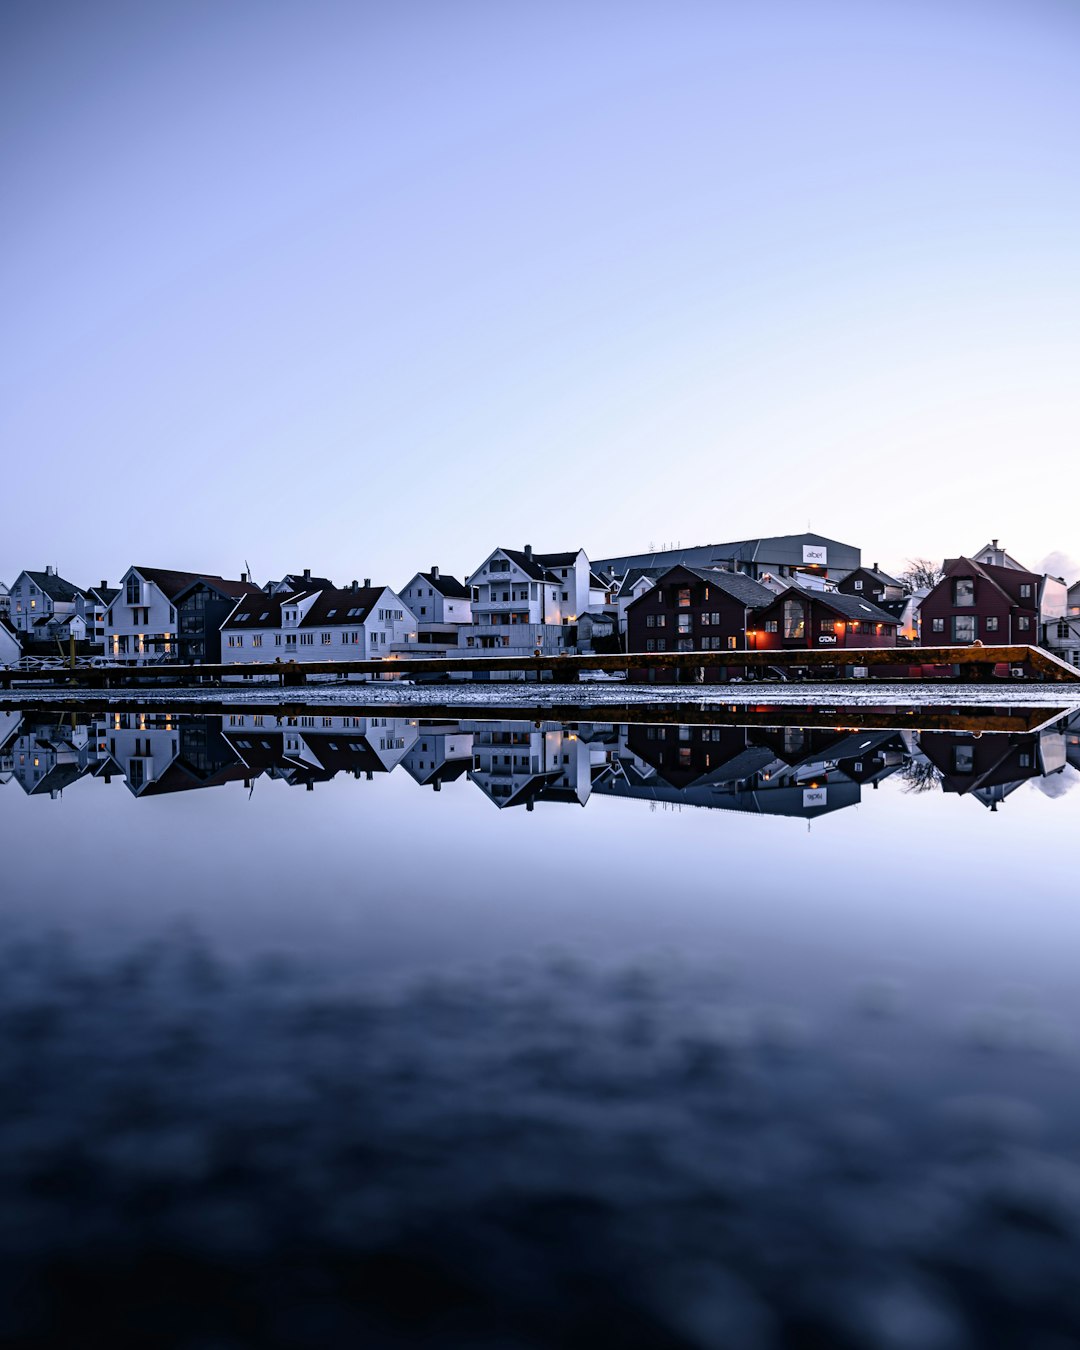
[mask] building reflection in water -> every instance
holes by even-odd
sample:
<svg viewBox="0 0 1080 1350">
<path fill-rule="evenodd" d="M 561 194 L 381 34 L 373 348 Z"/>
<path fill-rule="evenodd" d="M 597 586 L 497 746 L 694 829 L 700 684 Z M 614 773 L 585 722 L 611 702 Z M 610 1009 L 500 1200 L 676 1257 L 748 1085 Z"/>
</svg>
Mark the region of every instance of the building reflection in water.
<svg viewBox="0 0 1080 1350">
<path fill-rule="evenodd" d="M 984 726 L 969 710 L 921 729 L 909 710 L 844 712 L 865 726 L 831 727 L 816 724 L 839 710 L 804 708 L 755 711 L 753 725 L 740 725 L 737 710 L 701 723 L 421 719 L 316 709 L 306 712 L 246 711 L 201 716 L 146 708 L 112 710 L 90 716 L 44 709 L 0 712 L 0 783 L 15 783 L 29 795 L 57 798 L 85 778 L 120 779 L 136 798 L 235 784 L 251 789 L 261 777 L 310 790 L 341 775 L 371 780 L 400 768 L 420 786 L 437 790 L 466 778 L 498 809 L 544 805 L 587 806 L 593 794 L 667 804 L 811 819 L 858 804 L 864 791 L 897 774 L 909 791 L 933 790 L 969 797 L 994 811 L 1022 783 L 1080 769 L 1080 712 L 1042 714 L 986 709 Z M 1047 796 L 1058 795 L 1064 784 L 1046 786 Z"/>
</svg>

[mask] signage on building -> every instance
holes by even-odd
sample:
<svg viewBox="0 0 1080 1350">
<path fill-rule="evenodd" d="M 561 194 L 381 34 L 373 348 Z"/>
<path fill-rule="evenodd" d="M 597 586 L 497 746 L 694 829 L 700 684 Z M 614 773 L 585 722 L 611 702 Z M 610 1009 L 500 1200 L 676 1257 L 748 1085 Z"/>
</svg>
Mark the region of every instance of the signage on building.
<svg viewBox="0 0 1080 1350">
<path fill-rule="evenodd" d="M 818 565 L 823 566 L 827 565 L 827 547 L 822 545 L 803 545 L 802 549 L 803 565 Z"/>
<path fill-rule="evenodd" d="M 827 806 L 827 788 L 823 787 L 817 788 L 803 789 L 803 809 Z"/>
<path fill-rule="evenodd" d="M 837 642 L 837 638 L 835 634 L 822 634 L 818 636 L 818 644 L 829 645 L 835 645 Z"/>
</svg>

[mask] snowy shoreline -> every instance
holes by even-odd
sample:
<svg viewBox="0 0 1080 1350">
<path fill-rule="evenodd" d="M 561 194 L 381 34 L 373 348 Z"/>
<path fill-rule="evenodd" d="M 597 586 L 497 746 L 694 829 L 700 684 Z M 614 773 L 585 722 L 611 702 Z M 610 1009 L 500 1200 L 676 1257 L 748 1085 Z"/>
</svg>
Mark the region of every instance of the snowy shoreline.
<svg viewBox="0 0 1080 1350">
<path fill-rule="evenodd" d="M 0 707 L 53 703 L 138 703 L 168 706 L 263 705 L 438 707 L 524 709 L 574 706 L 588 709 L 634 705 L 695 705 L 704 709 L 715 706 L 748 705 L 986 707 L 1001 706 L 1060 707 L 1068 713 L 1080 710 L 1080 691 L 1066 685 L 1023 686 L 941 685 L 886 683 L 872 686 L 844 684 L 665 686 L 613 684 L 559 685 L 501 682 L 496 684 L 417 686 L 362 684 L 284 688 L 277 686 L 155 689 L 69 690 L 30 686 L 0 692 Z"/>
</svg>

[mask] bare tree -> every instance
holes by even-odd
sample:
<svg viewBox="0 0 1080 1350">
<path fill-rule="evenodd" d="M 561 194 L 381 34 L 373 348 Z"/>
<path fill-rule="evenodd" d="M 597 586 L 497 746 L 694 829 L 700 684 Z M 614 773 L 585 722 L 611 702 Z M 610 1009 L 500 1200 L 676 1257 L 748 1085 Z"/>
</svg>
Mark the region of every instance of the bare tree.
<svg viewBox="0 0 1080 1350">
<path fill-rule="evenodd" d="M 899 579 L 912 590 L 924 587 L 931 589 L 944 577 L 944 571 L 941 565 L 925 558 L 908 559 L 908 566 L 900 575 Z"/>
<path fill-rule="evenodd" d="M 906 761 L 900 773 L 900 778 L 904 785 L 903 789 L 904 793 L 921 793 L 933 790 L 939 787 L 942 780 L 942 774 L 933 763 L 923 756 L 919 756 Z"/>
</svg>

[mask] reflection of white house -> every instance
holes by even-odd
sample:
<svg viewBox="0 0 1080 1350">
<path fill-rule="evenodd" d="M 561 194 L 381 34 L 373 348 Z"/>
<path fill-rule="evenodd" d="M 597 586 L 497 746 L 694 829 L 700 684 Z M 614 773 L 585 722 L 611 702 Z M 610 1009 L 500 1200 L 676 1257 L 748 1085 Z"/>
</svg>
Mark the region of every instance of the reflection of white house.
<svg viewBox="0 0 1080 1350">
<path fill-rule="evenodd" d="M 438 792 L 443 783 L 453 781 L 472 767 L 473 735 L 462 730 L 458 723 L 441 724 L 428 722 L 418 724 L 416 738 L 401 762 L 402 766 L 419 785 L 431 787 Z"/>
<path fill-rule="evenodd" d="M 365 660 L 389 655 L 394 646 L 415 640 L 417 621 L 400 597 L 387 586 L 356 585 L 350 587 L 270 594 L 260 591 L 241 598 L 222 626 L 222 663 L 233 664 L 295 660 L 299 662 Z"/>
<path fill-rule="evenodd" d="M 594 781 L 608 770 L 611 753 L 602 743 L 592 743 L 579 737 L 578 732 L 559 723 L 545 723 L 539 727 L 529 722 L 512 721 L 508 722 L 462 722 L 461 727 L 472 734 L 472 769 L 468 777 L 500 808 L 523 805 L 531 811 L 537 801 L 585 805 L 591 793 Z"/>
<path fill-rule="evenodd" d="M 114 770 L 123 775 L 126 785 L 136 797 L 161 778 L 180 754 L 180 727 L 177 717 L 171 713 L 125 712 L 107 714 L 100 734 L 108 759 L 104 770 Z"/>
<path fill-rule="evenodd" d="M 10 591 L 10 616 L 14 627 L 21 632 L 30 632 L 39 620 L 66 619 L 75 613 L 77 597 L 80 593 L 78 587 L 59 576 L 53 566 L 47 566 L 44 572 L 24 570 L 12 584 Z"/>
<path fill-rule="evenodd" d="M 48 796 L 54 799 L 89 772 L 98 760 L 97 741 L 95 726 L 84 722 L 73 726 L 65 721 L 29 720 L 25 719 L 5 748 L 5 763 L 10 763 L 11 774 L 28 795 Z"/>
<path fill-rule="evenodd" d="M 273 778 L 308 787 L 344 772 L 358 778 L 391 771 L 404 759 L 418 736 L 416 719 L 368 717 L 322 711 L 282 716 L 255 711 L 227 715 L 222 721 L 222 734 L 233 753 L 254 778 L 264 772 Z"/>
</svg>

